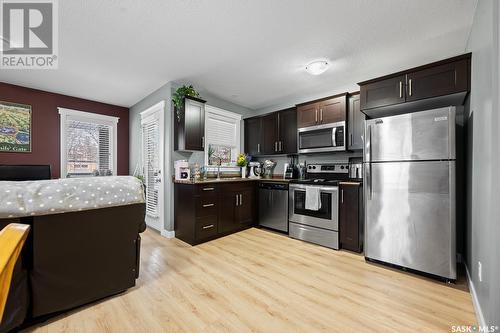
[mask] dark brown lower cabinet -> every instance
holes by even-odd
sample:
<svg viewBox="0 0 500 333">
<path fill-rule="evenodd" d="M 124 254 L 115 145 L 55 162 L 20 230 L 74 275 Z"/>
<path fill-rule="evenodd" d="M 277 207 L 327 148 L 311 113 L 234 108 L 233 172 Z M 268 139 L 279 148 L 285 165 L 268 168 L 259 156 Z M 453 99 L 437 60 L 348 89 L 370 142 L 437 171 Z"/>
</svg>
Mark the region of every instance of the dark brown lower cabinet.
<svg viewBox="0 0 500 333">
<path fill-rule="evenodd" d="M 363 242 L 363 207 L 362 184 L 355 182 L 341 182 L 339 186 L 340 193 L 339 212 L 339 217 L 340 223 L 339 227 L 340 239 L 340 247 L 344 249 L 360 253 L 362 252 Z"/>
<path fill-rule="evenodd" d="M 214 239 L 255 225 L 256 200 L 255 196 L 256 192 L 255 188 L 256 184 L 252 181 L 218 184 L 174 184 L 174 201 L 175 237 L 193 245 Z"/>
</svg>

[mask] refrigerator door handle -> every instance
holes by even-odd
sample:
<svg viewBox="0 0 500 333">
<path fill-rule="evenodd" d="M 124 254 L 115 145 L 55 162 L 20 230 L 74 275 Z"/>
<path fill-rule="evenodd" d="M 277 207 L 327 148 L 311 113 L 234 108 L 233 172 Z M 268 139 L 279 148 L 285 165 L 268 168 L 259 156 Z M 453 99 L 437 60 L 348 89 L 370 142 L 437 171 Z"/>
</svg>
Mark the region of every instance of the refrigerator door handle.
<svg viewBox="0 0 500 333">
<path fill-rule="evenodd" d="M 372 198 L 372 163 L 369 163 L 368 166 L 366 173 L 367 178 L 368 190 L 368 200 L 371 200 Z"/>
</svg>

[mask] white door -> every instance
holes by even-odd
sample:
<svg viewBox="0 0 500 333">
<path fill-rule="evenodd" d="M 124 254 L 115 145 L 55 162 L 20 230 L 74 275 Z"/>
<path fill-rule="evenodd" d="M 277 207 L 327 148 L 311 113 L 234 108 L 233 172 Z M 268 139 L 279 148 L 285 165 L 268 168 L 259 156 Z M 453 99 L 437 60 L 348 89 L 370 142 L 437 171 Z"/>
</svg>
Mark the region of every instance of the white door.
<svg viewBox="0 0 500 333">
<path fill-rule="evenodd" d="M 162 232 L 164 221 L 163 214 L 164 210 L 163 189 L 163 123 L 164 103 L 162 102 L 141 113 L 142 145 L 142 162 L 144 179 L 146 187 L 146 224 L 151 227 Z"/>
</svg>

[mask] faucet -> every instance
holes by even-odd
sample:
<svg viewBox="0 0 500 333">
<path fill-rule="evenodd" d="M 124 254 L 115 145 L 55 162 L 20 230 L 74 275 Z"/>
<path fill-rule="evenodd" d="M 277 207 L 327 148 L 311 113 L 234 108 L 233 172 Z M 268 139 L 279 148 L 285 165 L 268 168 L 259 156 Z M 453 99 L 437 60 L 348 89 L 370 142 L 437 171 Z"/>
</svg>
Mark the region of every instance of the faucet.
<svg viewBox="0 0 500 333">
<path fill-rule="evenodd" d="M 222 158 L 219 158 L 219 162 L 217 166 L 217 180 L 220 180 L 220 167 L 222 162 Z"/>
</svg>

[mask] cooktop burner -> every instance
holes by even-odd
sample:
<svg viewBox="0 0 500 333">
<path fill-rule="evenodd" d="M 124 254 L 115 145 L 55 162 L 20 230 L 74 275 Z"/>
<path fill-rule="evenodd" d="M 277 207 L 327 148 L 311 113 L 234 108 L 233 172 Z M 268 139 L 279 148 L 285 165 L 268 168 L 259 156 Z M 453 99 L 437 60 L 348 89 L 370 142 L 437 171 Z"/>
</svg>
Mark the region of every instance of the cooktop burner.
<svg viewBox="0 0 500 333">
<path fill-rule="evenodd" d="M 331 186 L 337 186 L 340 181 L 348 179 L 348 163 L 331 163 L 329 164 L 313 164 L 307 165 L 307 172 L 306 179 L 298 180 L 293 180 L 290 182 L 294 183 L 299 184 Z"/>
</svg>

